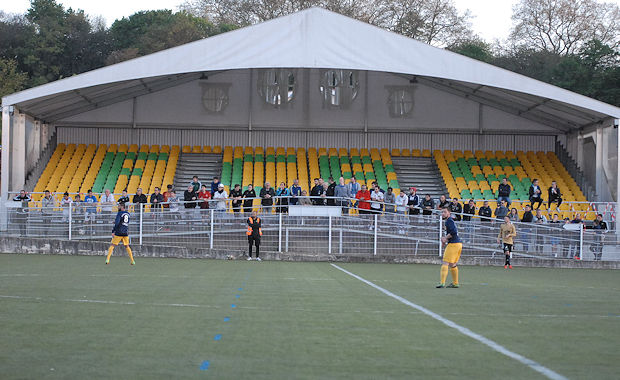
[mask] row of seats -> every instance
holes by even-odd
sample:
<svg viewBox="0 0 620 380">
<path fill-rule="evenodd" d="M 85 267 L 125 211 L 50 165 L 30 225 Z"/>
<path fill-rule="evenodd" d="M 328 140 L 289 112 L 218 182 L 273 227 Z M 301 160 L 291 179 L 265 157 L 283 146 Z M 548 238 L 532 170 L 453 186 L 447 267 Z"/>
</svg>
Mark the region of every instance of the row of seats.
<svg viewBox="0 0 620 380">
<path fill-rule="evenodd" d="M 416 149 L 392 149 L 390 153 L 391 153 L 391 156 L 396 157 L 428 157 L 428 158 L 432 157 L 431 151 L 428 149 L 422 149 L 424 150 Z"/>
<path fill-rule="evenodd" d="M 543 192 L 543 199 L 547 200 L 547 189 L 551 186 L 551 182 L 555 180 L 562 193 L 564 202 L 586 202 L 586 198 L 576 183 L 558 159 L 554 152 L 526 152 L 480 151 L 444 151 L 434 150 L 433 155 L 448 189 L 450 197 L 464 199 L 476 199 L 480 205 L 483 200 L 494 200 L 498 198 L 497 190 L 501 181 L 505 176 L 512 188 L 511 199 L 516 200 L 512 203 L 521 213 L 524 206 L 529 203 L 529 189 L 533 179 L 538 179 L 540 188 Z M 586 203 L 572 205 L 568 203 L 563 203 L 559 208 L 558 213 L 571 213 L 587 211 L 589 207 Z M 542 208 L 547 209 L 546 203 Z"/>
<path fill-rule="evenodd" d="M 269 147 L 265 149 L 261 147 L 234 147 L 228 146 L 223 148 L 223 160 L 221 180 L 227 190 L 235 184 L 240 183 L 245 191 L 249 184 L 253 183 L 258 194 L 265 182 L 269 182 L 276 189 L 280 183 L 285 183 L 287 187 L 293 184 L 294 179 L 298 179 L 302 190 L 309 192 L 313 185 L 312 178 L 335 178 L 344 177 L 347 184 L 355 174 L 358 181 L 370 186 L 373 181 L 377 181 L 382 188 L 393 187 L 396 194 L 399 194 L 399 186 L 389 151 L 385 149 L 359 149 L 333 148 L 299 148 Z"/>
<path fill-rule="evenodd" d="M 90 188 L 96 193 L 100 193 L 109 188 L 113 193 L 119 193 L 126 188 L 129 193 L 135 193 L 138 187 L 142 187 L 145 193 L 152 193 L 155 187 L 161 187 L 165 184 L 173 182 L 180 151 L 180 146 L 174 146 L 144 145 L 139 147 L 135 144 L 130 145 L 122 144 L 101 145 L 97 146 L 93 144 L 87 146 L 83 144 L 77 145 L 60 143 L 56 149 L 33 190 L 38 193 L 48 190 L 55 192 L 86 193 Z M 35 194 L 32 199 L 37 200 L 42 199 L 42 194 Z"/>
<path fill-rule="evenodd" d="M 221 146 L 201 146 L 195 145 L 197 146 L 183 146 L 182 149 L 182 153 L 197 153 L 222 154 L 223 150 Z"/>
</svg>

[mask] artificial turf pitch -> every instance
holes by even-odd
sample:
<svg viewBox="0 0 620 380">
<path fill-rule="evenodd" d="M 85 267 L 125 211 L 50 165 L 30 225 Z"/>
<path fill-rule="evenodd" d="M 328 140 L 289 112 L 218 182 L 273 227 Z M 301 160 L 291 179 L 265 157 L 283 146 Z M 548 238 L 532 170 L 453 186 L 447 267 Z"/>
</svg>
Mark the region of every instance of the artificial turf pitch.
<svg viewBox="0 0 620 380">
<path fill-rule="evenodd" d="M 104 257 L 0 255 L 0 378 L 127 379 L 189 378 L 222 379 L 446 379 L 544 379 L 540 373 L 446 326 L 325 263 L 257 262 L 137 258 L 137 266 L 130 266 L 127 257 L 113 257 L 110 265 L 104 265 Z M 616 271 L 525 268 L 460 267 L 461 289 L 435 289 L 439 266 L 423 265 L 343 264 L 339 266 L 471 330 L 570 379 L 617 379 L 620 375 L 620 277 Z"/>
</svg>

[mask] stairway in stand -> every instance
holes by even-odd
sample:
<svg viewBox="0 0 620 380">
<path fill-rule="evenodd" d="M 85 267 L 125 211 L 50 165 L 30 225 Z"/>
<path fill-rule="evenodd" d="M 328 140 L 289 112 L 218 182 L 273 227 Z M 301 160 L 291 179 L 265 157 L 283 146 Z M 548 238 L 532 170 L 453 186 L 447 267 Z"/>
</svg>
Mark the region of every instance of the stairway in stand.
<svg viewBox="0 0 620 380">
<path fill-rule="evenodd" d="M 422 157 L 392 157 L 393 165 L 401 188 L 408 189 L 411 187 L 416 187 L 418 196 L 422 199 L 426 194 L 430 194 L 433 199 L 437 200 L 441 195 L 448 194 L 444 181 L 435 162 L 432 158 Z"/>
<path fill-rule="evenodd" d="M 210 191 L 210 184 L 214 176 L 221 177 L 223 154 L 197 153 L 181 153 L 178 163 L 174 181 L 174 185 L 177 191 L 184 191 L 192 180 L 193 175 L 198 176 L 200 182 L 207 185 L 208 190 Z"/>
</svg>

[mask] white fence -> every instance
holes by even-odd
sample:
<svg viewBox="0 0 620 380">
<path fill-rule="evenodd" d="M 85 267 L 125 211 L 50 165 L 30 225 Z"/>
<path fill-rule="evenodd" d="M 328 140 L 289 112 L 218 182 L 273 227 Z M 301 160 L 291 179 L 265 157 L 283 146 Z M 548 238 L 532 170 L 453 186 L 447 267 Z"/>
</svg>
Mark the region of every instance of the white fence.
<svg viewBox="0 0 620 380">
<path fill-rule="evenodd" d="M 261 247 L 262 252 L 287 252 L 304 254 L 321 253 L 367 256 L 378 255 L 442 255 L 440 239 L 444 231 L 439 210 L 433 210 L 430 215 L 383 212 L 360 214 L 360 209 L 348 207 L 323 206 L 302 206 L 322 211 L 313 213 L 326 215 L 321 208 L 333 207 L 337 209 L 337 216 L 290 216 L 286 205 L 277 208 L 278 198 L 273 208 L 254 207 L 260 211 L 264 234 Z M 173 247 L 197 247 L 236 250 L 247 250 L 246 220 L 249 215 L 241 210 L 222 209 L 190 207 L 194 202 L 180 202 L 178 210 L 166 203 L 157 208 L 146 204 L 127 204 L 131 216 L 130 233 L 133 245 L 161 245 Z M 74 203 L 69 206 L 42 208 L 39 202 L 29 202 L 27 207 L 20 202 L 12 202 L 4 209 L 3 218 L 7 228 L 1 235 L 54 239 L 110 241 L 117 206 Z M 581 228 L 569 230 L 562 224 L 539 224 L 514 222 L 518 235 L 515 242 L 513 254 L 518 257 L 537 258 L 601 260 L 620 260 L 615 233 Z M 464 247 L 463 256 L 489 257 L 502 254 L 497 238 L 501 221 L 473 216 L 471 221 L 456 221 Z"/>
</svg>

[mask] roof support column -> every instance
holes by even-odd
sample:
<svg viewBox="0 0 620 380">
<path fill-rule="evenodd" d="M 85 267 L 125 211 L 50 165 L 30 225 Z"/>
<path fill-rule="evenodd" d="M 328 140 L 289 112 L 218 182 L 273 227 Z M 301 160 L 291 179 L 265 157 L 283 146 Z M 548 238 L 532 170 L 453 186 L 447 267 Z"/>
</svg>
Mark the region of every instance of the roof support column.
<svg viewBox="0 0 620 380">
<path fill-rule="evenodd" d="M 9 181 L 9 175 L 11 140 L 11 118 L 9 106 L 2 106 L 2 145 L 3 147 L 1 155 L 1 167 L 0 190 L 0 197 L 2 201 L 8 199 Z"/>
<path fill-rule="evenodd" d="M 249 88 L 248 95 L 249 93 L 248 102 L 248 146 L 253 146 L 252 143 L 252 118 L 253 98 L 252 94 L 253 94 L 252 90 L 253 84 L 253 72 L 254 70 L 250 68 L 249 71 Z"/>
<path fill-rule="evenodd" d="M 368 86 L 369 88 L 368 79 L 368 71 L 367 69 L 364 73 L 364 147 L 368 149 Z M 392 146 L 390 146 L 390 151 L 392 148 Z"/>
<path fill-rule="evenodd" d="M 26 119 L 26 115 L 18 112 L 16 108 L 13 116 L 12 143 L 10 148 L 11 152 L 11 185 L 12 191 L 19 191 L 23 188 L 25 181 L 26 148 L 26 127 L 25 123 Z"/>
<path fill-rule="evenodd" d="M 597 201 L 603 201 L 604 172 L 603 163 L 604 156 L 603 145 L 603 127 L 599 126 L 596 130 L 596 141 L 595 160 L 596 166 L 595 179 L 596 195 Z"/>
<path fill-rule="evenodd" d="M 617 180 L 616 195 L 615 220 L 616 224 L 615 228 L 616 232 L 616 241 L 620 241 L 620 228 L 618 228 L 618 213 L 620 213 L 620 128 L 619 123 L 620 125 L 620 119 L 615 119 L 613 122 L 613 128 L 616 128 L 617 132 L 618 141 L 617 142 L 617 167 L 618 173 L 616 174 Z"/>
</svg>

